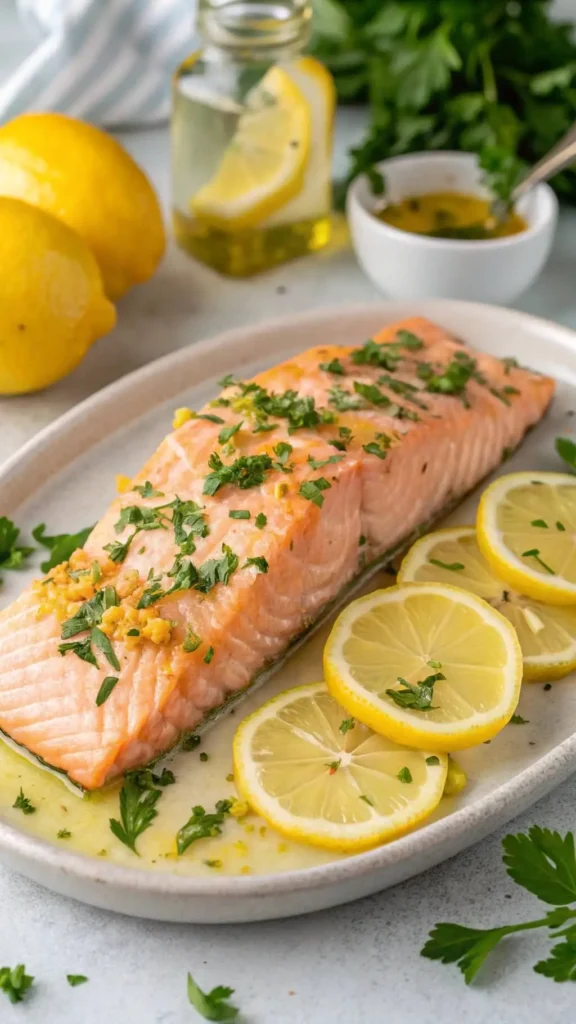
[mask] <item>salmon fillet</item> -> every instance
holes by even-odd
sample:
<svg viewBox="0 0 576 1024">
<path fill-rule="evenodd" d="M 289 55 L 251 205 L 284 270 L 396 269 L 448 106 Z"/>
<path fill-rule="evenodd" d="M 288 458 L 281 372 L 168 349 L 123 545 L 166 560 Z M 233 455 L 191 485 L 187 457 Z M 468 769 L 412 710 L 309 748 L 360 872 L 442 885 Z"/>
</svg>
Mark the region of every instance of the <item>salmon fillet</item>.
<svg viewBox="0 0 576 1024">
<path fill-rule="evenodd" d="M 502 359 L 472 351 L 431 322 L 416 317 L 386 328 L 360 349 L 323 346 L 308 351 L 255 377 L 249 384 L 225 380 L 222 396 L 168 435 L 125 493 L 113 502 L 80 551 L 28 589 L 0 615 L 0 728 L 8 737 L 88 790 L 98 788 L 127 770 L 157 759 L 283 654 L 366 565 L 393 551 L 478 483 L 542 416 L 555 390 L 553 381 Z"/>
</svg>

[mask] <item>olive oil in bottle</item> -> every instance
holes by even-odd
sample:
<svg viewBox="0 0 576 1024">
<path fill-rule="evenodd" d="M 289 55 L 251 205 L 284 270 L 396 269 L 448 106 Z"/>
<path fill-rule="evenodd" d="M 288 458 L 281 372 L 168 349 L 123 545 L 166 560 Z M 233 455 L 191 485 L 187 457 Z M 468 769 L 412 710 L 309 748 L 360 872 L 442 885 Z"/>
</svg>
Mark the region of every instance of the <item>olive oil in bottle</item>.
<svg viewBox="0 0 576 1024">
<path fill-rule="evenodd" d="M 313 58 L 300 55 L 308 37 L 311 12 L 307 0 L 201 0 L 199 25 L 206 45 L 182 63 L 174 78 L 172 128 L 173 214 L 176 241 L 193 256 L 226 275 L 246 276 L 323 247 L 330 236 L 332 126 L 334 106 L 334 86 L 329 72 Z"/>
</svg>

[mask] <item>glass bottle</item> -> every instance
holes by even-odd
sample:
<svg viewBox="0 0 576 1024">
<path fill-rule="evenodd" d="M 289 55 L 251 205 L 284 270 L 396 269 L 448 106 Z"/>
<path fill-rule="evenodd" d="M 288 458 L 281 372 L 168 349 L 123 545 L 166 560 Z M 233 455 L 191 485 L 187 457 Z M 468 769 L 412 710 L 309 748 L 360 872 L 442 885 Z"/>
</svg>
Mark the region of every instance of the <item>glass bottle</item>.
<svg viewBox="0 0 576 1024">
<path fill-rule="evenodd" d="M 205 46 L 184 61 L 174 75 L 172 130 L 172 173 L 174 230 L 178 244 L 196 258 L 223 273 L 235 276 L 249 275 L 325 246 L 330 234 L 332 127 L 335 89 L 329 72 L 313 58 L 301 56 L 309 35 L 311 12 L 308 0 L 200 0 L 199 27 Z"/>
</svg>

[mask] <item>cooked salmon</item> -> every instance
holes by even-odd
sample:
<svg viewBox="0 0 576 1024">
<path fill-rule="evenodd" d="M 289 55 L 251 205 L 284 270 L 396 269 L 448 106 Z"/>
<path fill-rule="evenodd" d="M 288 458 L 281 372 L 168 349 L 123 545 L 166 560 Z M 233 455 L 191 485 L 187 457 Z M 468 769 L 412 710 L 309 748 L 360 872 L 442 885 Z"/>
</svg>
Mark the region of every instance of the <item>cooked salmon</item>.
<svg viewBox="0 0 576 1024">
<path fill-rule="evenodd" d="M 542 416 L 554 392 L 553 381 L 508 361 L 473 351 L 433 323 L 415 317 L 385 329 L 360 348 L 316 347 L 245 382 L 225 379 L 222 394 L 172 432 L 95 527 L 84 548 L 32 586 L 0 615 L 0 729 L 12 740 L 90 790 L 167 752 L 273 663 L 366 565 L 398 549 L 486 476 Z"/>
</svg>

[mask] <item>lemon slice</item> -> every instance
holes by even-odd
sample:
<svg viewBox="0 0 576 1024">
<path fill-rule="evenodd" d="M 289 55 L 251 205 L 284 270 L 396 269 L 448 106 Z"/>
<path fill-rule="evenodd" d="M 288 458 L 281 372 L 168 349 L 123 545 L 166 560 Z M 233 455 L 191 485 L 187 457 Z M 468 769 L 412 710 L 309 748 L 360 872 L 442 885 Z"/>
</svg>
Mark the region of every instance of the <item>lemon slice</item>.
<svg viewBox="0 0 576 1024">
<path fill-rule="evenodd" d="M 516 634 L 507 619 L 474 594 L 443 583 L 405 583 L 355 600 L 338 616 L 324 650 L 324 670 L 329 689 L 350 715 L 401 744 L 438 751 L 462 750 L 491 738 L 509 722 L 518 702 L 522 673 L 522 657 Z M 424 681 L 440 675 L 432 684 Z"/>
<path fill-rule="evenodd" d="M 311 115 L 309 106 L 301 91 L 286 71 L 274 66 L 247 95 L 244 112 L 239 117 L 236 131 L 213 178 L 191 198 L 191 211 L 201 220 L 228 231 L 238 231 L 255 226 L 296 196 L 302 187 L 310 148 L 311 128 Z"/>
<path fill-rule="evenodd" d="M 576 608 L 550 606 L 518 593 L 494 573 L 479 549 L 474 528 L 463 526 L 433 532 L 416 542 L 404 558 L 398 576 L 398 582 L 432 582 L 451 583 L 456 580 L 459 586 L 486 600 L 510 621 L 517 633 L 523 655 L 524 679 L 533 680 L 559 679 L 576 669 Z"/>
<path fill-rule="evenodd" d="M 324 683 L 315 683 L 284 691 L 240 723 L 234 739 L 234 768 L 235 778 L 245 800 L 277 830 L 294 839 L 343 852 L 361 850 L 402 835 L 430 814 L 441 800 L 447 772 L 447 758 L 400 746 L 352 720 L 328 692 Z"/>
<path fill-rule="evenodd" d="M 520 472 L 501 477 L 486 489 L 479 504 L 476 527 L 479 547 L 494 570 L 515 589 L 537 600 L 556 605 L 576 604 L 576 476 L 558 473 Z"/>
</svg>

